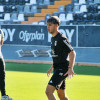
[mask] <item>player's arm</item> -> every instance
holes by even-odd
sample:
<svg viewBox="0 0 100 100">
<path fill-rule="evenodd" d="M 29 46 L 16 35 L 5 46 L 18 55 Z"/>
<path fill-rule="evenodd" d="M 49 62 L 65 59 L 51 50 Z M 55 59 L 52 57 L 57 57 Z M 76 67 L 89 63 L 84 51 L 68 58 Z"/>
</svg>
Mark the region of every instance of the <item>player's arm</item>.
<svg viewBox="0 0 100 100">
<path fill-rule="evenodd" d="M 1 32 L 1 47 L 3 45 L 4 41 L 4 34 L 2 30 L 0 30 Z"/>
<path fill-rule="evenodd" d="M 72 69 L 73 69 L 73 67 L 75 63 L 76 54 L 74 50 L 73 49 L 70 53 L 70 54 L 69 67 L 67 68 Z"/>
<path fill-rule="evenodd" d="M 74 50 L 73 49 L 70 53 L 70 58 L 69 63 L 68 70 L 65 74 L 64 76 L 68 74 L 68 79 L 70 77 L 71 79 L 71 75 L 73 78 L 73 75 L 76 75 L 74 72 L 73 68 L 75 63 L 76 54 Z"/>
<path fill-rule="evenodd" d="M 63 37 L 63 45 L 66 50 L 66 52 L 70 53 L 70 57 L 69 62 L 68 70 L 64 75 L 64 76 L 68 74 L 68 78 L 70 76 L 71 78 L 71 74 L 73 76 L 75 74 L 73 69 L 75 61 L 76 55 L 75 51 L 74 50 L 70 44 L 68 40 L 68 39 Z"/>
<path fill-rule="evenodd" d="M 48 78 L 53 70 L 53 63 L 52 65 L 48 71 L 47 74 Z"/>
</svg>

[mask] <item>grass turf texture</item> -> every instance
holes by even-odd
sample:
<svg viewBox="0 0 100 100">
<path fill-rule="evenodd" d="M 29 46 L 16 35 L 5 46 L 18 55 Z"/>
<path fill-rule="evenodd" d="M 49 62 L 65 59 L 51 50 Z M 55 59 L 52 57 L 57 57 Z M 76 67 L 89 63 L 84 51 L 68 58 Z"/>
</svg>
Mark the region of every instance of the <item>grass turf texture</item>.
<svg viewBox="0 0 100 100">
<path fill-rule="evenodd" d="M 49 79 L 46 75 L 47 70 L 49 69 L 51 65 L 49 64 L 28 64 L 10 63 L 6 63 L 6 84 L 7 94 L 13 97 L 13 100 L 47 100 L 45 93 L 46 86 L 50 78 L 49 76 Z M 80 66 L 75 66 L 74 69 L 74 71 L 78 74 L 71 79 L 66 80 L 66 91 L 69 98 L 69 100 L 100 100 L 100 67 Z M 59 100 L 58 97 L 57 100 Z M 56 95 L 56 92 L 55 93 Z"/>
</svg>

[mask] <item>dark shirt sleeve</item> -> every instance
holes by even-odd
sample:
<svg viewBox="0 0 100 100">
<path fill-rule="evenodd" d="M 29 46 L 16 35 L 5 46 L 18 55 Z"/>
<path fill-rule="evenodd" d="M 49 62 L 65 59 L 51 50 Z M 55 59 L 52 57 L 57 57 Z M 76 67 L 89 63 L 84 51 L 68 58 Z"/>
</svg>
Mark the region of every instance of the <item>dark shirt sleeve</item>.
<svg viewBox="0 0 100 100">
<path fill-rule="evenodd" d="M 65 49 L 69 54 L 73 49 L 67 38 L 62 38 L 62 41 L 63 49 Z"/>
</svg>

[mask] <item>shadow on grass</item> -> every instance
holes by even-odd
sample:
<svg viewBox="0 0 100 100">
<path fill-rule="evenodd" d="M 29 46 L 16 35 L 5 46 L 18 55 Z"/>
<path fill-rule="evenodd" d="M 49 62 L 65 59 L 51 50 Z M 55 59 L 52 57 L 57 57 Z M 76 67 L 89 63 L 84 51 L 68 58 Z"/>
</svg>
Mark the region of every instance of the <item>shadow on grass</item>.
<svg viewBox="0 0 100 100">
<path fill-rule="evenodd" d="M 6 71 L 13 71 L 28 72 L 33 72 L 42 73 L 46 73 L 51 66 L 51 64 L 28 64 L 14 63 L 6 63 Z M 91 66 L 76 66 L 74 67 L 74 71 L 76 74 L 87 75 L 96 75 L 100 76 L 100 67 L 97 67 L 93 66 L 95 67 Z"/>
</svg>

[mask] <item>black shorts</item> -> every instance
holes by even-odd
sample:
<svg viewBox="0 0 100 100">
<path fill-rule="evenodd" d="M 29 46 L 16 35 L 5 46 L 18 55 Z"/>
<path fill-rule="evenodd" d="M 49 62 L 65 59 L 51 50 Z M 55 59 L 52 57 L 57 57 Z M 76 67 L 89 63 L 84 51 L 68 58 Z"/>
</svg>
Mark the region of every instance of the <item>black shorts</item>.
<svg viewBox="0 0 100 100">
<path fill-rule="evenodd" d="M 53 86 L 58 90 L 59 89 L 63 89 L 64 90 L 66 85 L 65 80 L 68 75 L 64 76 L 64 75 L 68 70 L 68 64 L 64 63 L 66 64 L 60 64 L 56 65 L 56 68 L 54 65 L 54 72 L 48 84 Z"/>
</svg>

